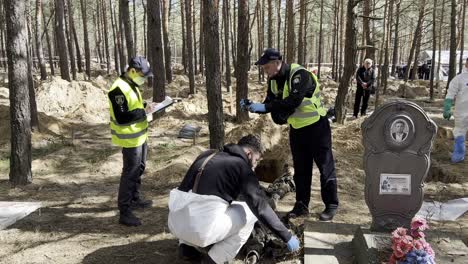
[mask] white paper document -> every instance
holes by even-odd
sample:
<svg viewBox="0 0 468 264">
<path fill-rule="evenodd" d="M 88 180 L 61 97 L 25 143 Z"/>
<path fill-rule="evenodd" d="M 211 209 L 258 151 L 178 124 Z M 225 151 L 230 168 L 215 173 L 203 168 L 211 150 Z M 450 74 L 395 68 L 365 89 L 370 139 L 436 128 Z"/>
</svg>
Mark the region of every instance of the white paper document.
<svg viewBox="0 0 468 264">
<path fill-rule="evenodd" d="M 165 100 L 162 101 L 162 102 L 155 104 L 149 112 L 147 112 L 147 115 L 151 115 L 152 114 L 160 111 L 166 108 L 174 103 L 174 101 L 171 97 L 167 96 L 166 95 Z"/>
</svg>

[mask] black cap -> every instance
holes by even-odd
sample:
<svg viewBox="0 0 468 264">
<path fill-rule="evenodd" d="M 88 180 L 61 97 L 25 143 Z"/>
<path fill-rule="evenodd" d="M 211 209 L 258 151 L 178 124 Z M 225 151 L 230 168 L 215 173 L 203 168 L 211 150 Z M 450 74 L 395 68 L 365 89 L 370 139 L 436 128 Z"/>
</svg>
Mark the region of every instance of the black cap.
<svg viewBox="0 0 468 264">
<path fill-rule="evenodd" d="M 133 68 L 143 73 L 145 77 L 152 77 L 153 75 L 149 62 L 143 57 L 141 56 L 137 56 L 132 58 L 131 58 L 128 65 L 130 67 L 128 68 Z"/>
<path fill-rule="evenodd" d="M 278 60 L 282 60 L 282 56 L 280 52 L 277 50 L 273 48 L 269 48 L 265 50 L 264 50 L 263 54 L 260 58 L 255 64 L 256 65 L 264 65 L 271 61 Z"/>
</svg>

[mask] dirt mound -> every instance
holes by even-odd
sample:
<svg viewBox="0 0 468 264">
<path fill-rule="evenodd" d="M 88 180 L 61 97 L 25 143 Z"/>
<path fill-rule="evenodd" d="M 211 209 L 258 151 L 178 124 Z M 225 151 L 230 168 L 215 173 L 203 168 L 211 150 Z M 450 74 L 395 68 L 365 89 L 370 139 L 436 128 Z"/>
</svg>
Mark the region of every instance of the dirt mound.
<svg viewBox="0 0 468 264">
<path fill-rule="evenodd" d="M 9 99 L 9 89 L 4 87 L 0 87 L 0 99 Z"/>
<path fill-rule="evenodd" d="M 262 115 L 257 117 L 249 122 L 239 125 L 226 134 L 226 143 L 236 143 L 240 138 L 249 134 L 255 134 L 259 136 L 264 147 L 265 151 L 262 162 L 258 166 L 256 171 L 260 181 L 271 182 L 282 174 L 281 168 L 286 164 L 292 165 L 292 161 L 289 144 L 288 126 L 284 125 L 282 126 L 274 124 L 269 115 Z M 277 164 L 277 166 L 271 166 L 271 164 Z M 268 169 L 264 169 L 265 165 Z"/>
<path fill-rule="evenodd" d="M 429 90 L 427 86 L 423 85 L 419 85 L 416 83 L 402 83 L 404 84 L 400 84 L 398 92 L 399 95 L 406 98 L 410 99 L 414 99 L 418 97 L 424 97 L 429 95 Z"/>
<path fill-rule="evenodd" d="M 108 122 L 109 116 L 107 97 L 104 89 L 95 86 L 89 82 L 81 81 L 75 81 L 69 82 L 56 77 L 49 82 L 46 82 L 39 86 L 36 95 L 37 106 L 39 111 L 51 116 L 62 118 L 72 119 L 86 122 L 87 123 L 101 123 Z"/>
</svg>

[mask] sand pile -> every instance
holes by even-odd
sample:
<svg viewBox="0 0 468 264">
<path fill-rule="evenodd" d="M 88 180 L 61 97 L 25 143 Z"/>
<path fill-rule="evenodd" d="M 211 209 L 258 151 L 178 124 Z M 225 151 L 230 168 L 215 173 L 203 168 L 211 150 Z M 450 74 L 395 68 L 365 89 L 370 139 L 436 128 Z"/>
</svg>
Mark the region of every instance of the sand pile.
<svg viewBox="0 0 468 264">
<path fill-rule="evenodd" d="M 0 99 L 9 99 L 9 89 L 4 87 L 0 87 Z"/>
<path fill-rule="evenodd" d="M 38 88 L 36 95 L 37 106 L 39 111 L 55 117 L 78 120 L 88 123 L 103 123 L 108 122 L 109 118 L 108 102 L 105 90 L 95 86 L 88 82 L 80 81 L 76 82 L 76 81 L 71 82 L 55 77 L 49 82 L 44 83 L 40 86 Z"/>
<path fill-rule="evenodd" d="M 349 153 L 363 153 L 364 149 L 362 142 L 362 134 L 361 127 L 362 119 L 358 119 L 350 122 L 347 122 L 345 126 L 332 127 L 332 134 L 333 142 L 332 144 L 334 151 L 339 150 L 342 154 Z"/>
<path fill-rule="evenodd" d="M 282 126 L 274 124 L 269 115 L 262 115 L 236 127 L 226 134 L 225 143 L 235 143 L 242 137 L 249 134 L 255 134 L 259 136 L 265 149 L 265 152 L 263 156 L 263 160 L 256 169 L 257 175 L 261 181 L 272 182 L 277 177 L 281 175 L 282 171 L 281 170 L 284 164 L 289 164 L 292 168 L 292 161 L 289 144 L 288 125 L 282 125 Z M 263 166 L 269 166 L 268 170 L 264 170 Z M 271 164 L 278 164 L 272 168 Z"/>
</svg>

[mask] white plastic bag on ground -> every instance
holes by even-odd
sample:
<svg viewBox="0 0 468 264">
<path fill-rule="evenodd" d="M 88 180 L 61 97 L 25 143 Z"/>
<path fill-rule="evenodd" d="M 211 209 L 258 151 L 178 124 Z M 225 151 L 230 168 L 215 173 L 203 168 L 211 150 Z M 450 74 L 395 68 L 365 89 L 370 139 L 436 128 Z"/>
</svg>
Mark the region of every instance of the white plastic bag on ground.
<svg viewBox="0 0 468 264">
<path fill-rule="evenodd" d="M 451 221 L 455 221 L 459 217 L 463 215 L 468 209 L 468 198 L 459 198 L 461 199 L 456 199 L 443 203 L 437 201 L 431 202 L 423 202 L 422 206 L 417 215 L 424 218 L 434 220 Z"/>
</svg>

